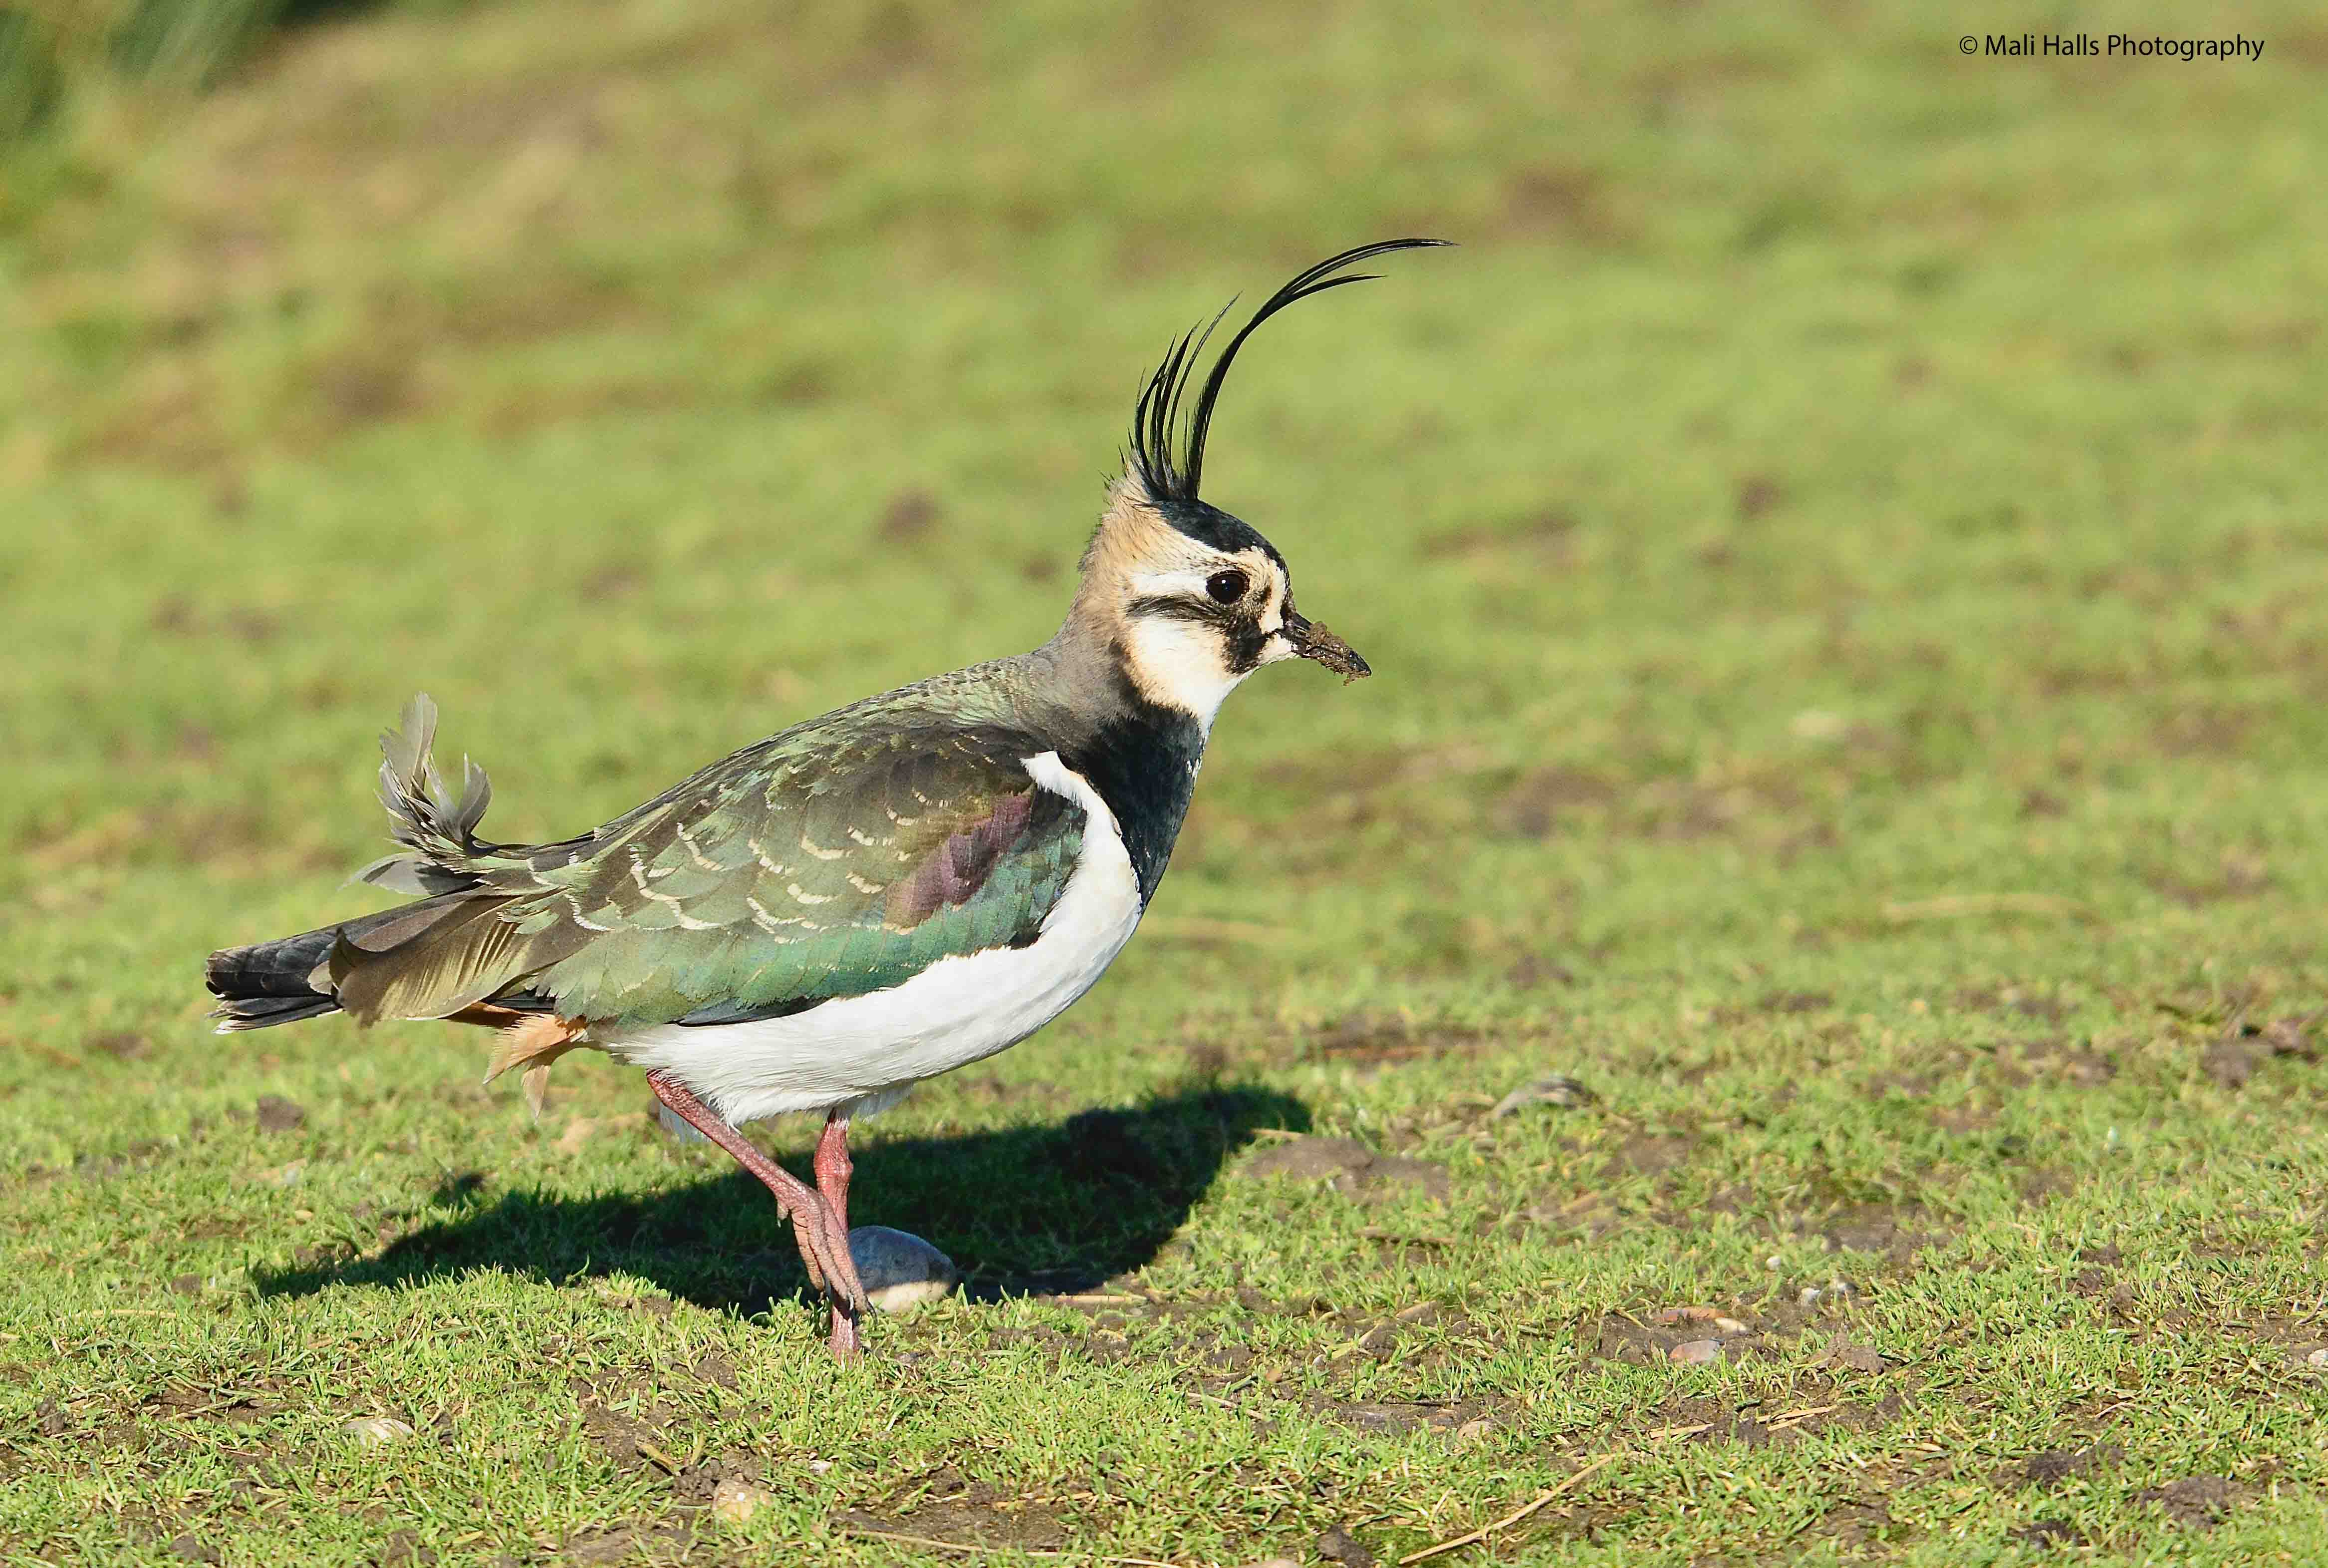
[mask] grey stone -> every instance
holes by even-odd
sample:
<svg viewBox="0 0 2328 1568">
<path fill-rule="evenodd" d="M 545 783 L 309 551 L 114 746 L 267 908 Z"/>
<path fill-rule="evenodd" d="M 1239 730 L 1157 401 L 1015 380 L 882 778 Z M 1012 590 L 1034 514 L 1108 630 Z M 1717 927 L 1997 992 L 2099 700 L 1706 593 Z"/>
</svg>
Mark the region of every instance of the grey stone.
<svg viewBox="0 0 2328 1568">
<path fill-rule="evenodd" d="M 924 1239 L 888 1226 L 858 1226 L 850 1233 L 850 1253 L 870 1303 L 876 1310 L 891 1313 L 904 1311 L 952 1293 L 960 1283 L 960 1271 L 948 1256 Z"/>
<path fill-rule="evenodd" d="M 1522 1085 L 1506 1095 L 1491 1111 L 1490 1119 L 1501 1118 L 1527 1106 L 1544 1104 L 1567 1109 L 1589 1106 L 1597 1101 L 1598 1095 L 1579 1081 L 1565 1075 L 1554 1075 Z"/>
<path fill-rule="evenodd" d="M 404 1421 L 391 1416 L 380 1415 L 350 1420 L 342 1424 L 342 1432 L 354 1441 L 358 1447 L 367 1451 L 379 1449 L 411 1439 L 417 1435 L 414 1428 Z"/>
</svg>

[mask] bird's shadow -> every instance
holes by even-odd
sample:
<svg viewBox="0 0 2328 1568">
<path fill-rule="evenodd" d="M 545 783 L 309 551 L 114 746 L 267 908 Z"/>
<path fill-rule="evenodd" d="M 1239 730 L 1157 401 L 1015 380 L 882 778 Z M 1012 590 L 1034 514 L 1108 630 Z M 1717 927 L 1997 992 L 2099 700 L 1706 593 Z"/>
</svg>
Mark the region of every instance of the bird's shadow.
<svg viewBox="0 0 2328 1568">
<path fill-rule="evenodd" d="M 1180 1227 L 1231 1156 L 1265 1129 L 1307 1131 L 1310 1117 L 1300 1100 L 1261 1086 L 1213 1084 L 1159 1095 L 1131 1108 L 1089 1111 L 1047 1125 L 873 1143 L 859 1151 L 850 1202 L 851 1223 L 890 1225 L 926 1238 L 957 1260 L 972 1299 L 1085 1290 L 1147 1264 Z M 765 1190 L 740 1169 L 643 1197 L 512 1191 L 486 1201 L 474 1177 L 450 1177 L 430 1201 L 435 1216 L 376 1254 L 253 1271 L 260 1294 L 303 1296 L 335 1285 L 401 1287 L 492 1270 L 560 1283 L 617 1272 L 648 1279 L 676 1298 L 714 1310 L 756 1314 L 807 1292 L 797 1253 Z"/>
</svg>

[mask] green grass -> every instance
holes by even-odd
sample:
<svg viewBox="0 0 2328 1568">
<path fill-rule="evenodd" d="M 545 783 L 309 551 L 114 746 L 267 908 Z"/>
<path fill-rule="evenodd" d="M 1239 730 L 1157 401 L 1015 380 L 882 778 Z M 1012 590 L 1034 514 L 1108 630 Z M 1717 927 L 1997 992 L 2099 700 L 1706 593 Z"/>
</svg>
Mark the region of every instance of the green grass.
<svg viewBox="0 0 2328 1568">
<path fill-rule="evenodd" d="M 1344 1530 L 1385 1562 L 1563 1493 L 1458 1562 L 2306 1562 L 2328 1530 L 2325 1081 L 2328 887 L 2327 33 L 2303 6 L 2244 13 L 2260 64 L 1964 60 L 1944 10 L 1507 8 L 1466 26 L 1393 5 L 964 8 L 510 3 L 440 14 L 387 11 L 276 34 L 198 100 L 91 91 L 0 164 L 0 1554 L 11 1561 L 327 1563 L 973 1561 L 926 1541 L 1233 1565 Z M 716 1155 L 661 1139 L 634 1075 L 570 1058 L 537 1127 L 468 1031 L 325 1022 L 224 1040 L 203 1032 L 201 954 L 371 906 L 339 878 L 379 851 L 372 741 L 417 688 L 496 778 L 495 836 L 557 836 L 605 819 L 728 748 L 866 691 L 1042 640 L 1057 619 L 1140 375 L 1178 326 L 1344 244 L 1408 231 L 1463 241 L 1272 325 L 1224 403 L 1207 488 L 1286 550 L 1302 594 L 1379 671 L 1347 690 L 1311 668 L 1265 671 L 1224 712 L 1196 812 L 1147 927 L 1104 983 L 1050 1031 L 866 1127 L 856 1216 L 929 1235 L 971 1271 L 969 1297 L 875 1329 L 872 1363 L 831 1367 L 771 1207 Z M 1333 1185 L 1253 1164 L 1327 1168 L 1341 1137 L 1404 1161 Z M 1508 1089 L 1559 1071 L 1599 1097 L 1489 1117 Z M 740 1526 L 702 1507 L 723 1476 L 773 1495 Z M 342 1423 L 382 1413 L 418 1434 L 365 1451 Z M 1714 1307 L 1742 1331 L 1659 1322 L 1682 1305 Z M 1666 1349 L 1711 1332 L 1724 1358 L 1677 1366 Z M 303 1107 L 297 1128 L 265 1131 L 260 1095 Z"/>
</svg>

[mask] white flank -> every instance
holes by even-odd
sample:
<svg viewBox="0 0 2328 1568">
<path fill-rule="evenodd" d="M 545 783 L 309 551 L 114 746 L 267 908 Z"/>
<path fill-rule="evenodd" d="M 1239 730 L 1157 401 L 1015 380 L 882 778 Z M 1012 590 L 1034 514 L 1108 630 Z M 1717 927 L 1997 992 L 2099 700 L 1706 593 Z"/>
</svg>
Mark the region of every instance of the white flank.
<svg viewBox="0 0 2328 1568">
<path fill-rule="evenodd" d="M 1137 881 L 1113 814 L 1089 784 L 1048 751 L 1023 764 L 1038 786 L 1072 800 L 1087 812 L 1082 852 L 1058 901 L 1031 944 L 943 958 L 899 985 L 864 996 L 833 1000 L 795 1015 L 737 1024 L 702 1027 L 659 1026 L 601 1042 L 614 1057 L 642 1067 L 669 1069 L 731 1125 L 781 1113 L 847 1106 L 861 1116 L 892 1103 L 914 1084 L 1000 1051 L 1036 1032 L 1091 987 L 1129 939 L 1141 914 Z"/>
</svg>

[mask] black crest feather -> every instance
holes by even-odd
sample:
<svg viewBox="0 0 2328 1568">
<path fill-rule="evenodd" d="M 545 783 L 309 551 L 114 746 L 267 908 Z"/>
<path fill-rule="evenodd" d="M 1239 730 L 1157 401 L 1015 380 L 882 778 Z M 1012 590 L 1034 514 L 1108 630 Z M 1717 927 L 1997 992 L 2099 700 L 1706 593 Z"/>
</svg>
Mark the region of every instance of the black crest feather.
<svg viewBox="0 0 2328 1568">
<path fill-rule="evenodd" d="M 1295 302 L 1340 286 L 1371 280 L 1376 275 L 1347 272 L 1344 269 L 1388 252 L 1447 245 L 1449 241 L 1422 238 L 1406 238 L 1376 242 L 1342 252 L 1303 271 L 1277 290 L 1231 338 L 1210 367 L 1185 424 L 1180 417 L 1183 399 L 1206 343 L 1234 301 L 1208 322 L 1179 336 L 1147 383 L 1136 404 L 1131 438 L 1131 461 L 1152 500 L 1161 502 L 1195 502 L 1197 498 L 1208 428 L 1225 375 L 1244 341 L 1265 321 Z"/>
</svg>

